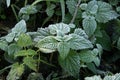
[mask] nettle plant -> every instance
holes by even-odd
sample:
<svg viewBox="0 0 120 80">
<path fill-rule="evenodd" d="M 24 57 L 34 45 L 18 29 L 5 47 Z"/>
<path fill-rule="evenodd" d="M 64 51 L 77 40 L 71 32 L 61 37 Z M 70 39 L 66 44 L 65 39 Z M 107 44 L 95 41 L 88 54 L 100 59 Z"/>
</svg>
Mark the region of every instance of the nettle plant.
<svg viewBox="0 0 120 80">
<path fill-rule="evenodd" d="M 12 65 L 5 68 L 0 71 L 3 71 L 11 67 L 10 71 L 7 77 L 7 80 L 15 80 L 20 79 L 22 75 L 25 71 L 26 67 L 32 70 L 37 73 L 38 71 L 39 73 L 40 62 L 42 61 L 44 62 L 41 58 L 40 54 L 57 54 L 58 52 L 58 60 L 59 64 L 63 70 L 63 72 L 67 73 L 69 75 L 73 76 L 77 78 L 79 77 L 80 69 L 82 67 L 87 67 L 95 73 L 100 71 L 99 70 L 95 68 L 100 65 L 101 56 L 102 52 L 102 46 L 106 51 L 106 44 L 104 44 L 100 42 L 103 37 L 104 37 L 106 41 L 106 33 L 103 29 L 102 31 L 101 28 L 100 24 L 108 22 L 113 19 L 116 19 L 119 15 L 113 10 L 111 5 L 107 3 L 102 1 L 92 0 L 87 3 L 82 3 L 77 5 L 80 5 L 76 8 L 75 6 L 77 2 L 77 0 L 66 0 L 66 4 L 70 14 L 77 19 L 80 21 L 82 18 L 82 27 L 73 25 L 71 20 L 71 24 L 67 24 L 63 23 L 64 22 L 65 16 L 64 8 L 62 6 L 62 22 L 61 23 L 51 24 L 47 27 L 43 28 L 37 28 L 39 29 L 35 32 L 27 32 L 26 24 L 25 20 L 29 20 L 30 15 L 33 14 L 37 13 L 37 10 L 35 5 L 42 0 L 37 0 L 39 1 L 35 1 L 32 5 L 28 5 L 20 9 L 18 16 L 22 19 L 26 19 L 20 21 L 16 24 L 14 28 L 12 28 L 8 35 L 5 36 L 0 38 L 0 49 L 4 50 L 5 52 L 4 56 L 7 61 L 11 63 L 12 63 Z M 47 11 L 49 16 L 53 16 L 55 6 L 53 6 L 45 10 Z M 75 17 L 74 13 L 76 9 L 78 9 L 78 13 Z M 10 0 L 7 0 L 7 4 L 9 7 Z M 52 14 L 49 14 L 50 10 L 52 10 Z M 62 4 L 64 0 L 60 0 Z M 118 47 L 119 45 L 120 41 L 119 43 L 118 41 Z"/>
<path fill-rule="evenodd" d="M 33 50 L 31 46 L 33 45 L 33 44 L 32 40 L 30 36 L 26 34 L 26 24 L 24 20 L 21 20 L 20 22 L 16 24 L 14 28 L 13 28 L 9 34 L 4 37 L 1 37 L 0 44 L 0 48 L 5 51 L 5 52 L 4 56 L 7 61 L 14 64 L 11 65 L 11 67 L 11 69 L 6 79 L 9 80 L 15 80 L 19 79 L 22 74 L 23 74 L 25 67 L 25 65 L 29 67 L 31 69 L 35 71 L 37 71 L 37 63 L 36 65 L 37 61 L 37 60 L 34 59 L 34 56 L 37 55 L 37 52 Z M 23 58 L 21 62 L 20 57 L 24 57 Z M 10 67 L 6 67 L 5 69 L 10 68 Z M 4 71 L 4 69 L 2 70 L 0 71 Z"/>
<path fill-rule="evenodd" d="M 85 80 L 119 80 L 120 78 L 120 73 L 116 73 L 115 75 L 106 75 L 103 79 L 98 75 L 97 75 L 90 77 L 86 77 Z"/>
<path fill-rule="evenodd" d="M 63 69 L 66 72 L 70 75 L 77 77 L 78 77 L 80 68 L 83 67 L 81 66 L 86 64 L 84 63 L 89 63 L 93 62 L 97 65 L 95 66 L 99 66 L 100 62 L 100 55 L 102 50 L 100 45 L 98 44 L 97 43 L 97 48 L 93 48 L 94 45 L 91 43 L 86 34 L 81 28 L 76 28 L 72 33 L 71 29 L 75 28 L 75 25 L 71 24 L 67 25 L 69 24 L 59 23 L 50 25 L 46 28 L 39 28 L 37 32 L 26 32 L 26 24 L 24 20 L 22 20 L 15 25 L 15 26 L 7 36 L 1 38 L 0 44 L 0 48 L 6 52 L 5 55 L 5 59 L 10 62 L 13 63 L 11 67 L 11 69 L 7 77 L 7 80 L 13 80 L 19 79 L 25 70 L 25 66 L 27 66 L 34 71 L 36 72 L 38 71 L 37 67 L 40 66 L 36 64 L 40 62 L 40 58 L 38 57 L 36 58 L 35 56 L 39 56 L 40 53 L 47 53 L 45 54 L 52 53 L 58 51 L 59 54 L 58 59 L 60 65 Z M 34 50 L 31 48 L 36 47 L 38 48 L 38 50 Z"/>
<path fill-rule="evenodd" d="M 109 21 L 110 20 L 115 19 L 119 16 L 116 12 L 112 10 L 112 6 L 109 4 L 105 2 L 93 0 L 91 1 L 87 4 L 88 3 L 82 3 L 80 6 L 81 9 L 85 11 L 82 13 L 83 22 L 82 20 L 83 27 L 85 31 L 88 35 L 89 36 L 93 35 L 97 28 L 97 23 L 105 23 Z"/>
<path fill-rule="evenodd" d="M 82 22 L 82 27 L 87 35 L 88 35 L 89 39 L 94 43 L 94 42 L 97 43 L 101 44 L 101 46 L 102 46 L 104 50 L 110 51 L 111 49 L 111 42 L 110 38 L 106 32 L 105 29 L 106 24 L 104 23 L 109 23 L 110 20 L 117 19 L 118 16 L 119 18 L 119 14 L 115 11 L 113 10 L 112 6 L 108 3 L 102 1 L 92 0 L 87 3 L 83 1 L 78 8 L 78 14 L 76 16 L 76 22 L 75 22 L 78 26 L 78 20 L 79 22 L 82 21 L 81 24 Z M 73 16 L 74 16 L 74 11 L 75 13 L 76 7 L 73 5 L 77 4 L 77 1 L 76 0 L 72 1 L 74 0 L 68 0 L 66 1 L 67 7 L 68 9 L 70 14 Z M 114 34 L 113 36 L 115 36 Z M 118 42 L 119 44 L 119 41 Z"/>
</svg>

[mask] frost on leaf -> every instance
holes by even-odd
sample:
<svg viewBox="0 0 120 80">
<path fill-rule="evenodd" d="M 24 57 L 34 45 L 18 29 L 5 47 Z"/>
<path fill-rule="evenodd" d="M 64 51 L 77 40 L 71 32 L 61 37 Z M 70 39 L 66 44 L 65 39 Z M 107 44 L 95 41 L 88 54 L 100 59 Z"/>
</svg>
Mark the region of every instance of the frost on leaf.
<svg viewBox="0 0 120 80">
<path fill-rule="evenodd" d="M 55 34 L 59 35 L 59 33 L 63 33 L 64 34 L 70 32 L 70 28 L 69 25 L 62 23 L 56 23 L 58 24 L 53 24 L 48 26 L 49 29 L 51 34 Z"/>
</svg>

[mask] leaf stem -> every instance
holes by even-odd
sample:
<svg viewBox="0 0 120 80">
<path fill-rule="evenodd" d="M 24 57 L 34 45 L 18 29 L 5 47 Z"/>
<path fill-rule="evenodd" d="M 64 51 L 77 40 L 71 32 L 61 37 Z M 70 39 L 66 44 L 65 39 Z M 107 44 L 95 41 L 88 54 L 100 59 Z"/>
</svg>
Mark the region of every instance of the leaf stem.
<svg viewBox="0 0 120 80">
<path fill-rule="evenodd" d="M 81 2 L 81 0 L 79 0 L 77 6 L 76 4 L 76 8 L 72 19 L 70 23 L 74 23 L 78 10 L 79 6 Z"/>
<path fill-rule="evenodd" d="M 64 21 L 65 15 L 65 4 L 64 0 L 60 0 L 61 7 L 62 17 L 62 23 Z"/>
<path fill-rule="evenodd" d="M 25 0 L 24 6 L 26 6 L 28 1 L 29 0 Z"/>
<path fill-rule="evenodd" d="M 40 53 L 38 56 L 38 70 L 36 71 L 39 71 L 40 61 Z"/>
<path fill-rule="evenodd" d="M 0 74 L 1 74 L 6 70 L 12 67 L 12 65 L 8 66 L 0 70 Z"/>
<path fill-rule="evenodd" d="M 53 67 L 57 67 L 55 65 L 48 63 L 45 61 L 40 59 L 39 61 L 48 65 Z"/>
<path fill-rule="evenodd" d="M 44 0 L 36 0 L 36 1 L 32 3 L 32 7 L 33 6 L 42 1 Z"/>
<path fill-rule="evenodd" d="M 18 23 L 19 20 L 16 12 L 13 4 L 12 3 L 11 7 L 14 14 L 17 21 Z"/>
</svg>

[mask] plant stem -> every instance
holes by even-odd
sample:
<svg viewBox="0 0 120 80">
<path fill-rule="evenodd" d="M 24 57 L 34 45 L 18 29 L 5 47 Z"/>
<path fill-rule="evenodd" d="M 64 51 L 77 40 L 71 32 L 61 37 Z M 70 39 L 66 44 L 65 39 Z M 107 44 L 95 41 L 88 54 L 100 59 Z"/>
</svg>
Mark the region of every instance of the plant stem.
<svg viewBox="0 0 120 80">
<path fill-rule="evenodd" d="M 18 17 L 13 4 L 12 3 L 11 7 L 14 14 L 18 23 L 19 20 Z"/>
<path fill-rule="evenodd" d="M 11 65 L 9 66 L 8 66 L 0 70 L 0 75 L 6 70 L 12 67 L 12 65 Z"/>
<path fill-rule="evenodd" d="M 32 7 L 33 6 L 42 1 L 44 0 L 36 0 L 36 1 L 32 3 Z"/>
<path fill-rule="evenodd" d="M 65 15 L 65 1 L 64 0 L 60 0 L 61 7 L 62 17 L 62 23 L 64 21 Z"/>
<path fill-rule="evenodd" d="M 81 0 L 79 0 L 77 6 L 76 4 L 76 8 L 72 19 L 70 23 L 74 23 L 78 10 L 79 6 L 81 2 Z"/>
<path fill-rule="evenodd" d="M 14 5 L 14 6 L 19 12 L 20 8 L 18 6 Z"/>
<path fill-rule="evenodd" d="M 57 67 L 55 65 L 48 63 L 45 61 L 40 59 L 39 61 L 48 65 L 53 67 Z"/>
<path fill-rule="evenodd" d="M 40 53 L 38 56 L 38 70 L 37 71 L 39 72 L 40 60 Z"/>
<path fill-rule="evenodd" d="M 26 6 L 28 1 L 29 0 L 25 0 L 24 6 Z"/>
</svg>

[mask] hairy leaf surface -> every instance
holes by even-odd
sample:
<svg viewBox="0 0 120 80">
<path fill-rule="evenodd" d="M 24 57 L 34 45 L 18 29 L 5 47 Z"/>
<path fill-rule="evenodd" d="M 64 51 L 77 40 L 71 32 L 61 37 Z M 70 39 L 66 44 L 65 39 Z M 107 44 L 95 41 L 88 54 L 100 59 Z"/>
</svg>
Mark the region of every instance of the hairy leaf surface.
<svg viewBox="0 0 120 80">
<path fill-rule="evenodd" d="M 93 47 L 92 43 L 88 40 L 83 37 L 80 36 L 75 34 L 71 34 L 72 38 L 73 39 L 69 40 L 70 46 L 71 49 L 78 50 L 92 48 Z"/>
<path fill-rule="evenodd" d="M 31 57 L 25 57 L 23 60 L 24 63 L 31 69 L 35 71 L 37 71 L 37 64 L 36 60 L 35 60 Z"/>
<path fill-rule="evenodd" d="M 15 57 L 24 56 L 32 56 L 37 54 L 37 52 L 31 49 L 27 49 L 29 50 L 23 50 L 19 51 L 15 54 L 14 55 Z"/>
<path fill-rule="evenodd" d="M 14 28 L 12 28 L 12 33 L 16 33 L 18 37 L 21 33 L 25 33 L 27 31 L 26 26 L 26 22 L 23 20 L 20 21 L 16 24 Z"/>
<path fill-rule="evenodd" d="M 58 24 L 53 24 L 48 26 L 49 29 L 51 34 L 55 34 L 59 35 L 59 31 L 60 32 L 64 34 L 70 32 L 70 28 L 69 25 L 62 23 L 56 23 Z"/>
<path fill-rule="evenodd" d="M 77 77 L 78 77 L 80 68 L 80 59 L 77 53 L 73 51 L 70 51 L 69 55 L 65 58 L 67 59 L 62 60 L 64 59 L 59 58 L 59 62 L 62 68 L 66 71 L 71 75 Z"/>
<path fill-rule="evenodd" d="M 49 53 L 54 52 L 57 48 L 58 41 L 52 36 L 47 36 L 49 37 L 46 37 L 40 40 L 39 41 L 36 46 L 37 47 L 43 52 L 45 53 Z M 45 52 L 45 50 L 46 50 L 46 51 Z"/>
<path fill-rule="evenodd" d="M 9 44 L 5 41 L 0 40 L 0 48 L 1 50 L 5 50 L 6 52 L 8 45 Z"/>
<path fill-rule="evenodd" d="M 61 58 L 64 59 L 66 58 L 70 50 L 70 46 L 69 43 L 65 42 L 60 42 L 58 45 L 58 51 L 60 55 Z"/>
<path fill-rule="evenodd" d="M 24 65 L 22 64 L 14 63 L 12 66 L 12 67 L 6 79 L 9 80 L 16 80 L 20 79 L 20 78 L 22 75 L 24 71 Z"/>
<path fill-rule="evenodd" d="M 83 19 L 83 23 L 82 21 L 83 27 L 85 31 L 89 37 L 92 36 L 95 31 L 97 27 L 97 24 L 94 17 L 90 17 Z"/>
<path fill-rule="evenodd" d="M 30 36 L 26 34 L 21 34 L 18 38 L 17 44 L 21 47 L 26 47 L 32 45 L 32 41 Z"/>
</svg>

